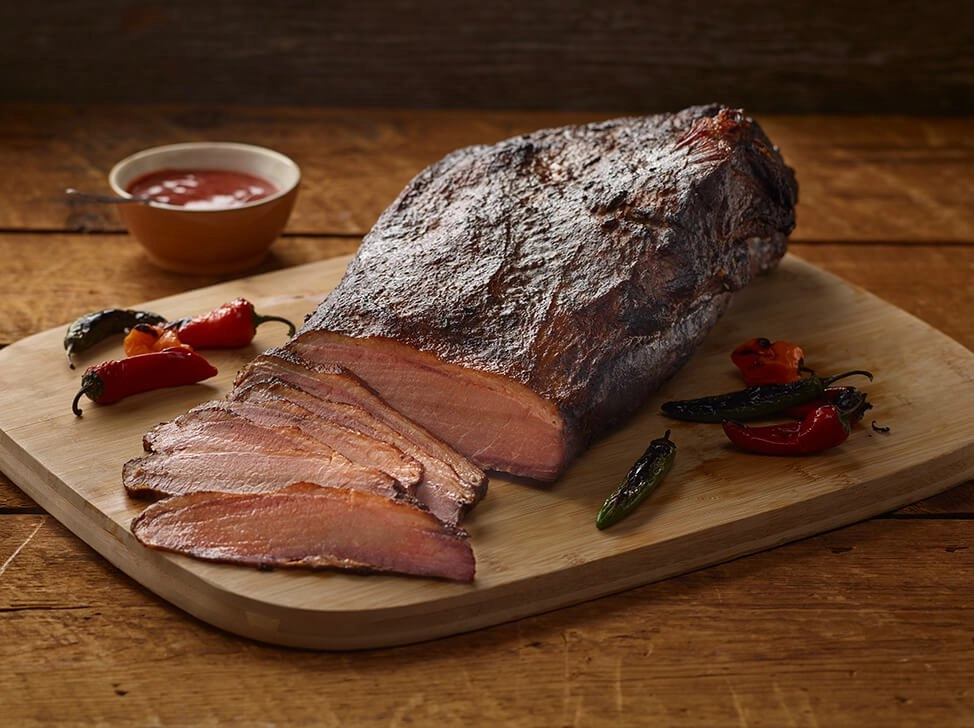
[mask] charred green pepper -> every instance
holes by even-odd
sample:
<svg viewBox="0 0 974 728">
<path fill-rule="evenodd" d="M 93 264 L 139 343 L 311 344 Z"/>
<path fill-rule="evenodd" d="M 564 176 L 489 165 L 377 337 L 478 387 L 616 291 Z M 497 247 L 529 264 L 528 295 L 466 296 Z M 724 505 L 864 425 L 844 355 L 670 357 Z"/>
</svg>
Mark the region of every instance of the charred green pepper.
<svg viewBox="0 0 974 728">
<path fill-rule="evenodd" d="M 164 317 L 151 312 L 127 309 L 109 308 L 82 316 L 73 322 L 68 328 L 63 343 L 70 368 L 75 369 L 72 355 L 86 350 L 112 336 L 123 334 L 138 324 L 161 324 L 166 322 Z"/>
<path fill-rule="evenodd" d="M 839 380 L 854 375 L 861 375 L 872 379 L 872 373 L 862 370 L 854 370 L 824 378 L 811 372 L 806 376 L 793 382 L 756 385 L 728 393 L 686 400 L 674 400 L 663 403 L 660 408 L 664 415 L 674 419 L 706 423 L 720 423 L 726 420 L 745 421 L 765 418 L 822 397 L 827 387 Z"/>
<path fill-rule="evenodd" d="M 606 499 L 596 517 L 596 526 L 601 530 L 613 525 L 630 514 L 656 489 L 672 466 L 675 460 L 676 446 L 669 438 L 670 430 L 666 430 L 663 437 L 654 439 L 644 453 L 632 467 L 626 477 L 616 490 Z"/>
</svg>

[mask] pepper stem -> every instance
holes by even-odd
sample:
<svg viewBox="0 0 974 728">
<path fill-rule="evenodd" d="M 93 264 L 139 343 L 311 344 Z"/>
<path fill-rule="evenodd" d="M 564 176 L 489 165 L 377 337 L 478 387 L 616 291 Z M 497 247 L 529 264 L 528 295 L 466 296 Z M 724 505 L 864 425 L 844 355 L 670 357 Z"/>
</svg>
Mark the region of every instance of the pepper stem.
<svg viewBox="0 0 974 728">
<path fill-rule="evenodd" d="M 265 322 L 277 322 L 286 324 L 288 327 L 288 336 L 293 336 L 296 331 L 295 325 L 289 320 L 282 317 L 271 315 L 263 315 L 254 313 L 253 318 L 253 324 L 255 329 Z"/>
<path fill-rule="evenodd" d="M 834 375 L 824 379 L 823 383 L 828 386 L 839 380 L 856 375 L 861 375 L 866 377 L 872 382 L 873 376 L 871 372 L 864 370 L 851 370 L 843 373 Z"/>
<path fill-rule="evenodd" d="M 82 396 L 87 394 L 93 386 L 89 385 L 80 389 L 75 396 L 71 406 L 73 414 L 78 417 L 82 416 L 83 412 L 79 406 L 79 402 Z"/>
</svg>

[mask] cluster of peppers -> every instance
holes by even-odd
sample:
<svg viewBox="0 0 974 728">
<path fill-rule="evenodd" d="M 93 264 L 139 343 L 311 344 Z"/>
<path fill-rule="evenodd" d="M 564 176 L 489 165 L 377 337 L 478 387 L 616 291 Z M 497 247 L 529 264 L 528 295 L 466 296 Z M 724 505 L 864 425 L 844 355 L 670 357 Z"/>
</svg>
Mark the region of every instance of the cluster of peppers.
<svg viewBox="0 0 974 728">
<path fill-rule="evenodd" d="M 838 381 L 857 374 L 872 379 L 869 371 L 854 370 L 823 378 L 805 367 L 804 350 L 792 342 L 753 338 L 734 349 L 730 357 L 741 373 L 746 388 L 734 392 L 685 400 L 667 401 L 660 407 L 664 415 L 677 420 L 720 424 L 728 439 L 737 447 L 748 452 L 772 455 L 804 455 L 822 452 L 842 444 L 849 437 L 853 423 L 860 421 L 871 405 L 863 392 L 852 386 L 833 386 Z M 676 448 L 667 429 L 663 438 L 653 440 L 616 490 L 607 498 L 596 517 L 596 526 L 602 530 L 626 517 L 657 488 L 675 461 Z M 767 425 L 750 425 L 744 423 L 774 417 L 788 417 L 789 421 Z M 873 428 L 880 431 L 888 430 L 874 424 Z"/>
<path fill-rule="evenodd" d="M 744 451 L 772 455 L 801 455 L 819 453 L 842 444 L 850 435 L 852 424 L 861 420 L 865 412 L 872 407 L 863 392 L 851 386 L 832 386 L 839 380 L 858 374 L 872 380 L 872 373 L 862 370 L 855 370 L 824 378 L 805 367 L 804 352 L 798 344 L 756 337 L 740 345 L 731 354 L 732 362 L 738 367 L 746 385 L 746 389 L 719 395 L 664 403 L 661 408 L 665 416 L 686 421 L 719 423 L 730 441 Z M 789 421 L 767 425 L 749 425 L 745 422 L 781 416 L 788 417 Z"/>
<path fill-rule="evenodd" d="M 72 403 L 72 413 L 81 417 L 80 399 L 84 395 L 97 404 L 112 404 L 132 395 L 157 389 L 198 383 L 217 375 L 217 369 L 195 349 L 239 348 L 247 345 L 253 340 L 258 326 L 266 322 L 274 321 L 287 324 L 289 337 L 295 333 L 295 325 L 285 318 L 257 314 L 252 303 L 243 298 L 238 298 L 204 314 L 171 322 L 152 312 L 112 308 L 85 315 L 70 325 L 63 342 L 69 365 L 73 370 L 75 365 L 72 357 L 113 336 L 123 335 L 125 358 L 106 361 L 88 368 L 82 375 L 81 386 Z"/>
</svg>

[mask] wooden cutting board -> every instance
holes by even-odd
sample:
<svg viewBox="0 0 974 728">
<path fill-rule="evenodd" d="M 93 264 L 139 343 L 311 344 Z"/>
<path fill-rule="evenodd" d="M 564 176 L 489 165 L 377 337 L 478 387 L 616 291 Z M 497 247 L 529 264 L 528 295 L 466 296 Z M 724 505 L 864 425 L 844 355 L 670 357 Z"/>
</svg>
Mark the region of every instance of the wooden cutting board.
<svg viewBox="0 0 974 728">
<path fill-rule="evenodd" d="M 764 549 L 876 515 L 929 496 L 974 476 L 974 353 L 906 313 L 790 255 L 777 271 L 746 289 L 690 362 L 622 429 L 600 439 L 557 483 L 542 487 L 494 476 L 487 497 L 466 520 L 479 566 L 474 585 L 464 585 L 403 577 L 278 570 L 271 572 L 202 562 L 145 549 L 131 535 L 128 524 L 144 505 L 126 497 L 119 478 L 123 462 L 140 454 L 142 433 L 203 400 L 222 397 L 239 367 L 251 356 L 284 340 L 283 327 L 266 324 L 249 350 L 206 353 L 221 374 L 207 383 L 144 394 L 105 408 L 86 402 L 84 417 L 74 418 L 69 407 L 84 366 L 122 355 L 118 340 L 79 357 L 79 370 L 68 370 L 61 345 L 65 327 L 32 336 L 0 351 L 0 469 L 39 504 L 121 570 L 185 611 L 228 631 L 271 643 L 322 649 L 356 649 L 401 644 L 463 632 L 609 594 Z M 843 447 L 814 457 L 780 458 L 749 455 L 731 449 L 718 426 L 667 421 L 657 412 L 660 401 L 732 390 L 741 386 L 727 354 L 736 344 L 754 336 L 790 339 L 804 345 L 809 365 L 826 374 L 862 367 L 875 372 L 875 381 L 858 380 L 876 406 Z M 141 305 L 173 319 L 207 310 L 238 296 L 248 297 L 262 311 L 301 320 L 340 278 L 348 259 L 338 259 L 230 282 Z M 602 533 L 593 526 L 598 507 L 649 443 L 669 427 L 678 446 L 677 463 L 659 491 L 627 520 Z M 883 435 L 869 428 L 870 418 L 891 429 Z"/>
</svg>

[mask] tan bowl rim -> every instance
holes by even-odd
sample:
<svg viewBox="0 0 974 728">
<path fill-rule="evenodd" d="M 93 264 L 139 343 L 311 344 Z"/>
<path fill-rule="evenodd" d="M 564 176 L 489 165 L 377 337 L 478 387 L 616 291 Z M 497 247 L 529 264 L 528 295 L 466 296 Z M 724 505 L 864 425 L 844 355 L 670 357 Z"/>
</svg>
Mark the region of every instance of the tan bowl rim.
<svg viewBox="0 0 974 728">
<path fill-rule="evenodd" d="M 125 168 L 133 163 L 159 154 L 197 149 L 228 149 L 273 158 L 294 170 L 294 179 L 291 184 L 284 186 L 274 194 L 267 197 L 237 206 L 217 209 L 198 209 L 154 201 L 143 203 L 149 207 L 179 211 L 186 214 L 205 215 L 257 207 L 271 203 L 293 192 L 301 180 L 301 169 L 293 159 L 275 150 L 262 146 L 238 142 L 199 141 L 168 144 L 145 148 L 126 157 L 116 163 L 109 172 L 108 181 L 113 192 L 122 197 L 133 197 L 128 191 L 118 184 L 118 177 Z"/>
</svg>

